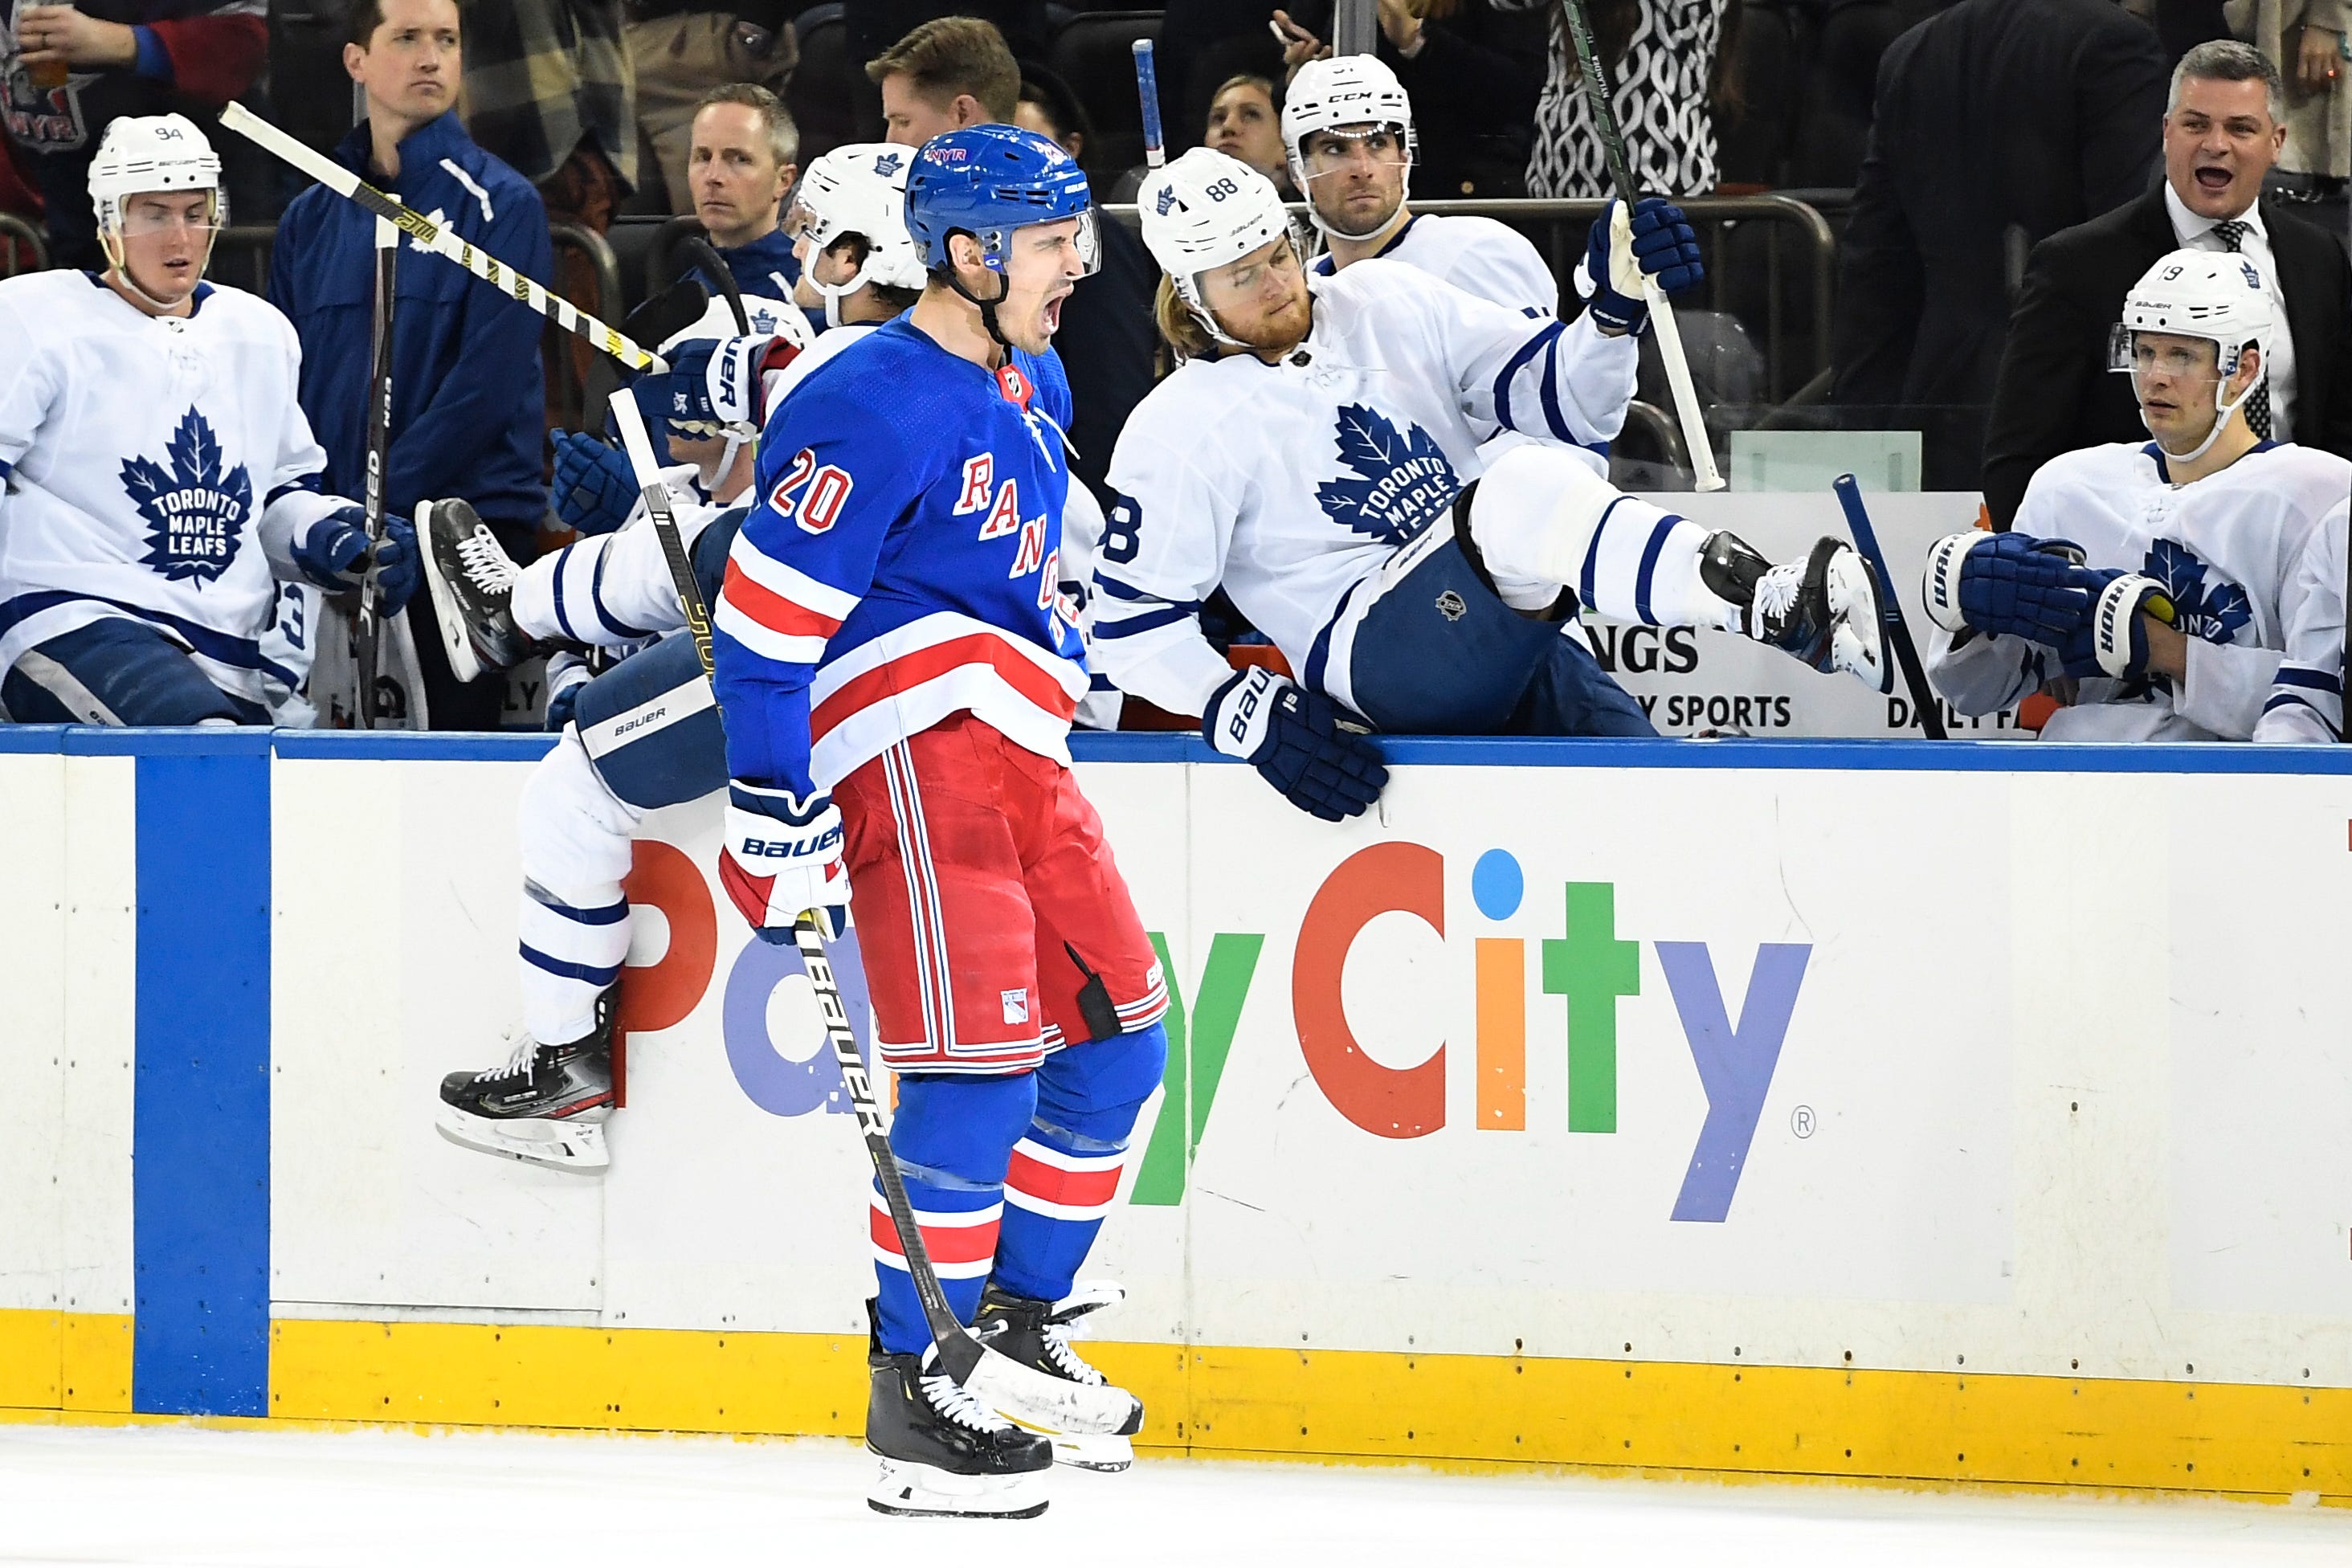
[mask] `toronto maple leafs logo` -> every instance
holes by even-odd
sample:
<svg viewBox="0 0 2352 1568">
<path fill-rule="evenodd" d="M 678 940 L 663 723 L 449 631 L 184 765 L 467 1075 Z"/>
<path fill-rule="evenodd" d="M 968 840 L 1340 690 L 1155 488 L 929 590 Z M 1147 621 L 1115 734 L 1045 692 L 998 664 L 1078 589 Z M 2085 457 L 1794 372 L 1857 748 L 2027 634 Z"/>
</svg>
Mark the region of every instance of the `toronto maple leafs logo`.
<svg viewBox="0 0 2352 1568">
<path fill-rule="evenodd" d="M 1408 425 L 1402 435 L 1377 411 L 1362 405 L 1350 405 L 1339 411 L 1337 442 L 1339 458 L 1353 477 L 1325 480 L 1317 489 L 1317 500 L 1335 521 L 1382 542 L 1401 546 L 1419 535 L 1451 503 L 1461 488 L 1455 474 L 1436 441 L 1416 425 Z"/>
<path fill-rule="evenodd" d="M 1173 185 L 1161 188 L 1156 203 L 1156 216 L 1166 217 L 1177 204 L 1178 198 Z"/>
<path fill-rule="evenodd" d="M 2168 539 L 2154 541 L 2145 555 L 2144 574 L 2163 584 L 2178 612 L 2177 626 L 2184 633 L 2217 644 L 2232 644 L 2239 631 L 2250 624 L 2253 615 L 2249 596 L 2242 587 L 2224 580 L 2207 584 L 2208 565 L 2184 546 Z"/>
<path fill-rule="evenodd" d="M 180 422 L 167 447 L 168 468 L 144 457 L 131 457 L 121 465 L 121 482 L 149 526 L 144 563 L 173 581 L 197 579 L 199 585 L 217 580 L 232 563 L 242 542 L 245 521 L 251 510 L 251 486 L 243 465 L 223 471 L 221 446 L 212 428 L 193 407 Z"/>
<path fill-rule="evenodd" d="M 881 178 L 889 179 L 897 175 L 903 164 L 903 153 L 892 151 L 878 157 L 874 163 L 874 173 Z"/>
</svg>

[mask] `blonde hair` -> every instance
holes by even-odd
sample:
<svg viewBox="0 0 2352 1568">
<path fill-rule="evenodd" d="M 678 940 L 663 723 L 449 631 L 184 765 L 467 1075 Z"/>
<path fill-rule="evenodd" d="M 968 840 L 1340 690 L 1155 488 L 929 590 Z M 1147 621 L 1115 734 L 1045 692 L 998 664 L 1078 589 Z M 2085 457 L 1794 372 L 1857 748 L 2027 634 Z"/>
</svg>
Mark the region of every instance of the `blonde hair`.
<svg viewBox="0 0 2352 1568">
<path fill-rule="evenodd" d="M 1171 279 L 1162 274 L 1153 300 L 1153 312 L 1158 332 L 1180 360 L 1216 357 L 1218 343 L 1204 323 L 1178 292 Z"/>
</svg>

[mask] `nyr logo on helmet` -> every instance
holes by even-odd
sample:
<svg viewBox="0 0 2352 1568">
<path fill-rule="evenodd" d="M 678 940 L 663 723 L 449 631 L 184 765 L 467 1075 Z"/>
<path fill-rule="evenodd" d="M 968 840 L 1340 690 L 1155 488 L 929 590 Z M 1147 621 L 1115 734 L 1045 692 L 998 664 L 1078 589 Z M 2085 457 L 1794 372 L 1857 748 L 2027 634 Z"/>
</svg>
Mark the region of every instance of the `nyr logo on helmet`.
<svg viewBox="0 0 2352 1568">
<path fill-rule="evenodd" d="M 2153 542 L 2144 556 L 2143 573 L 2164 585 L 2177 610 L 2176 627 L 2185 634 L 2221 645 L 2231 644 L 2252 619 L 2252 601 L 2243 587 L 2223 579 L 2208 584 L 2209 566 L 2183 544 L 2160 538 Z"/>
<path fill-rule="evenodd" d="M 131 457 L 121 465 L 121 480 L 148 524 L 147 551 L 141 562 L 174 581 L 195 579 L 200 585 L 217 580 L 231 564 L 242 542 L 244 525 L 252 509 L 252 488 L 243 465 L 223 471 L 220 443 L 209 426 L 193 407 L 180 422 L 166 449 L 168 468 L 143 457 Z"/>
<path fill-rule="evenodd" d="M 918 154 L 923 160 L 939 163 L 961 163 L 968 159 L 968 149 L 961 146 L 941 146 L 935 144 L 927 144 Z"/>
<path fill-rule="evenodd" d="M 1409 425 L 1402 434 L 1380 413 L 1363 405 L 1350 405 L 1339 410 L 1337 437 L 1339 458 L 1351 476 L 1325 481 L 1317 488 L 1317 500 L 1332 520 L 1353 531 L 1391 545 L 1402 545 L 1421 534 L 1453 500 L 1461 488 L 1456 475 L 1436 441 L 1416 425 Z"/>
</svg>

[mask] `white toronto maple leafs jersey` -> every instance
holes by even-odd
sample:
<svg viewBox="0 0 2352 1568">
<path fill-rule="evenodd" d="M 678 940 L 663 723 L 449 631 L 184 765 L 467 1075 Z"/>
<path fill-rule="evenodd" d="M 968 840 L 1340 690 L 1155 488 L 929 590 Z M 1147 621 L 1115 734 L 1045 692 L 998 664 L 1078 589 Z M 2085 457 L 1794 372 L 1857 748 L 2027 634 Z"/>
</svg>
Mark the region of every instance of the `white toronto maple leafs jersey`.
<svg viewBox="0 0 2352 1568">
<path fill-rule="evenodd" d="M 2034 475 L 2015 519 L 2016 531 L 2074 541 L 2091 568 L 2133 571 L 2164 584 L 2189 637 L 2186 680 L 2116 681 L 2095 676 L 2067 682 L 2056 651 L 2021 637 L 1935 631 L 1927 661 L 1935 685 L 1965 714 L 1993 712 L 2048 686 L 2065 703 L 2041 731 L 2045 741 L 2249 740 L 2272 694 L 2286 644 L 2289 585 L 2315 529 L 2352 487 L 2352 462 L 2317 449 L 2264 442 L 2217 474 L 2176 487 L 2155 444 L 2107 444 L 2054 457 Z"/>
<path fill-rule="evenodd" d="M 1403 262 L 1478 297 L 1530 315 L 1558 316 L 1559 301 L 1558 281 L 1538 250 L 1522 234 L 1492 218 L 1471 216 L 1437 216 L 1423 214 L 1414 216 L 1373 258 Z M 1327 254 L 1315 259 L 1312 268 L 1318 276 L 1334 276 L 1334 259 Z"/>
<path fill-rule="evenodd" d="M 2352 531 L 2352 504 L 2340 500 L 2312 531 L 2302 556 L 2283 594 L 2287 646 L 2252 738 L 2259 742 L 2334 743 L 2341 739 L 2343 676 L 2345 668 L 2347 531 Z"/>
<path fill-rule="evenodd" d="M 1278 646 L 1302 681 L 1353 707 L 1345 659 L 1331 658 L 1331 633 L 1353 589 L 1447 513 L 1461 490 L 1484 471 L 1480 446 L 1505 428 L 1578 449 L 1605 473 L 1607 445 L 1621 430 L 1634 379 L 1635 340 L 1604 337 L 1589 322 L 1535 319 L 1466 293 L 1401 263 L 1371 258 L 1309 282 L 1316 302 L 1306 342 L 1276 364 L 1243 352 L 1189 363 L 1159 384 L 1129 416 L 1110 461 L 1111 505 L 1095 566 L 1093 653 L 1118 687 L 1177 713 L 1196 714 L 1233 670 L 1200 633 L 1201 603 L 1222 585 L 1239 610 Z"/>
<path fill-rule="evenodd" d="M 291 532 L 341 501 L 316 493 L 326 460 L 296 400 L 299 347 L 286 318 L 260 298 L 232 288 L 201 285 L 194 312 L 186 318 L 148 317 L 88 272 L 55 270 L 0 280 L 0 342 L 10 345 L 9 362 L 0 380 L 0 673 L 29 647 L 100 618 L 131 618 L 153 626 L 182 645 L 221 689 L 262 703 L 271 686 L 299 688 L 305 671 L 287 668 L 265 644 L 280 578 L 292 579 Z M 263 542 L 265 510 L 271 514 L 268 548 Z"/>
</svg>

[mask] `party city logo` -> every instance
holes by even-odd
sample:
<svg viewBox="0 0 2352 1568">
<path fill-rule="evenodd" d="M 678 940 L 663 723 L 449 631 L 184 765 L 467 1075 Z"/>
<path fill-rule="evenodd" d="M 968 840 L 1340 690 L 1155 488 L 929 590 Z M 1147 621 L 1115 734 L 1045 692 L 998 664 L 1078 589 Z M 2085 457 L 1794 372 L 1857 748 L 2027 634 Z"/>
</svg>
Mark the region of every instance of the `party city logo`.
<svg viewBox="0 0 2352 1568">
<path fill-rule="evenodd" d="M 1472 868 L 1471 895 L 1482 929 L 1470 934 L 1475 976 L 1475 1129 L 1483 1133 L 1525 1131 L 1528 1008 L 1548 1005 L 1565 1008 L 1569 1131 L 1608 1136 L 1619 1131 L 1618 1002 L 1642 994 L 1641 942 L 1616 932 L 1614 883 L 1564 882 L 1555 900 L 1530 903 L 1520 862 L 1500 847 L 1482 854 Z M 1291 1006 L 1299 1047 L 1316 1084 L 1335 1111 L 1368 1134 L 1398 1140 L 1425 1137 L 1446 1126 L 1446 1079 L 1464 1054 L 1440 1040 L 1412 1067 L 1386 1067 L 1361 1049 L 1343 1003 L 1342 973 L 1358 935 L 1379 915 L 1402 912 L 1422 920 L 1444 941 L 1460 940 L 1448 927 L 1443 854 L 1413 842 L 1391 842 L 1358 851 L 1325 878 L 1301 920 L 1292 960 Z M 1708 1103 L 1671 1218 L 1715 1224 L 1727 1219 L 1794 1013 L 1811 944 L 1768 942 L 1757 945 L 1746 997 L 1734 1024 L 1707 942 L 1653 939 L 1651 944 Z M 1172 998 L 1167 1092 L 1132 1192 L 1135 1204 L 1181 1204 L 1265 939 L 1256 933 L 1217 933 L 1187 1010 L 1163 944 L 1160 954 Z M 1531 940 L 1508 930 L 1530 921 L 1558 931 Z"/>
</svg>

